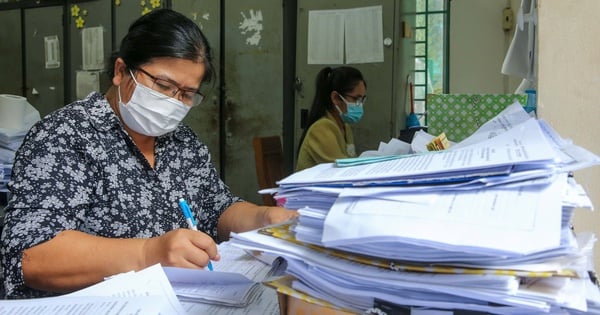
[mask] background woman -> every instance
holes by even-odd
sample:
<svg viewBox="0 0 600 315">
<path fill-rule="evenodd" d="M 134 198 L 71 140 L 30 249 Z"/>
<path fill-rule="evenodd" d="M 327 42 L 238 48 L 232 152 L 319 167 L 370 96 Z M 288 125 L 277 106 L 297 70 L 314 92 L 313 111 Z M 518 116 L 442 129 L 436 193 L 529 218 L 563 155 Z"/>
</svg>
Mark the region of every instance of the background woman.
<svg viewBox="0 0 600 315">
<path fill-rule="evenodd" d="M 339 158 L 355 157 L 356 153 L 351 125 L 359 122 L 363 114 L 363 106 L 366 99 L 366 83 L 360 71 L 355 68 L 347 66 L 337 67 L 338 68 L 325 67 L 318 74 L 316 80 L 316 91 L 310 111 L 307 125 L 300 140 L 296 171 L 311 167 L 320 163 L 331 162 Z"/>
</svg>

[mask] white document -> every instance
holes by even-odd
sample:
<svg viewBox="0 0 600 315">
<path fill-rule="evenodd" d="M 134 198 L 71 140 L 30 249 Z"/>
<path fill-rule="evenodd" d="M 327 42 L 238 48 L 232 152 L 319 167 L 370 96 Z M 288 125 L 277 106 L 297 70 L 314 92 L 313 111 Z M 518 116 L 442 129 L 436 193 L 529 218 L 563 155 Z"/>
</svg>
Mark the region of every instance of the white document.
<svg viewBox="0 0 600 315">
<path fill-rule="evenodd" d="M 154 265 L 138 272 L 131 272 L 117 275 L 95 285 L 66 295 L 48 298 L 15 300 L 0 300 L 0 313 L 7 314 L 91 314 L 113 315 L 126 314 L 187 314 L 177 299 L 160 265 Z"/>
<path fill-rule="evenodd" d="M 429 178 L 443 180 L 448 172 L 459 172 L 453 175 L 460 175 L 485 174 L 485 169 L 502 166 L 511 166 L 526 163 L 530 165 L 536 163 L 542 165 L 551 163 L 556 155 L 554 150 L 543 135 L 536 119 L 531 118 L 525 122 L 495 137 L 461 149 L 440 151 L 371 164 L 339 168 L 333 163 L 326 163 L 294 173 L 278 182 L 279 186 L 290 185 L 306 185 L 322 183 L 349 182 L 359 182 L 363 181 L 374 182 L 388 180 L 415 179 L 415 177 L 425 175 Z"/>
<path fill-rule="evenodd" d="M 365 157 L 383 156 L 398 155 L 408 154 L 411 153 L 411 145 L 408 143 L 402 141 L 395 138 L 391 138 L 389 142 L 380 142 L 377 150 L 371 150 L 362 152 L 359 156 L 360 158 Z"/>
<path fill-rule="evenodd" d="M 318 64 L 371 63 L 384 61 L 382 6 L 371 6 L 350 9 L 330 10 L 311 10 L 308 15 L 307 64 Z"/>
<path fill-rule="evenodd" d="M 319 10 L 309 12 L 308 21 L 308 25 L 307 64 L 344 64 L 344 10 Z"/>
<path fill-rule="evenodd" d="M 102 70 L 104 67 L 104 53 L 103 36 L 104 30 L 102 26 L 96 27 L 88 27 L 83 29 L 81 33 L 82 35 L 82 66 L 83 70 Z"/>
<path fill-rule="evenodd" d="M 526 121 L 531 118 L 520 103 L 516 102 L 506 108 L 496 116 L 485 123 L 475 132 L 470 136 L 458 143 L 454 144 L 450 147 L 450 151 L 456 149 L 481 142 L 494 137 Z"/>
<path fill-rule="evenodd" d="M 348 64 L 384 62 L 383 39 L 382 5 L 376 6 L 364 7 L 346 10 L 345 15 L 345 40 L 346 62 Z"/>
<path fill-rule="evenodd" d="M 61 64 L 60 45 L 58 35 L 52 35 L 50 36 L 45 36 L 44 39 L 45 63 L 45 69 L 54 69 L 59 68 Z"/>
<path fill-rule="evenodd" d="M 441 249 L 460 250 L 481 254 L 499 252 L 526 254 L 560 247 L 561 231 L 562 196 L 566 186 L 566 174 L 560 174 L 552 185 L 542 188 L 522 188 L 513 190 L 491 189 L 463 192 L 442 192 L 433 205 L 401 202 L 369 198 L 339 198 L 326 216 L 322 242 L 327 248 L 355 243 L 394 241 L 436 247 Z"/>
<path fill-rule="evenodd" d="M 48 315 L 80 314 L 91 315 L 106 315 L 153 314 L 186 314 L 185 311 L 179 312 L 169 309 L 163 305 L 164 299 L 159 296 L 138 296 L 125 298 L 121 297 L 108 297 L 96 296 L 80 297 L 69 296 L 65 297 L 59 297 L 18 300 L 0 300 L 0 314 L 19 314 L 24 315 L 28 314 L 35 315 L 41 314 Z"/>
<path fill-rule="evenodd" d="M 167 314 L 185 314 L 185 313 L 172 288 L 161 266 L 157 264 L 137 272 L 132 272 L 116 275 L 102 282 L 84 289 L 68 294 L 68 296 L 84 297 L 95 296 L 110 296 L 128 299 L 132 297 L 147 296 L 154 296 L 154 305 L 149 305 L 150 309 L 158 310 L 162 313 Z"/>
</svg>

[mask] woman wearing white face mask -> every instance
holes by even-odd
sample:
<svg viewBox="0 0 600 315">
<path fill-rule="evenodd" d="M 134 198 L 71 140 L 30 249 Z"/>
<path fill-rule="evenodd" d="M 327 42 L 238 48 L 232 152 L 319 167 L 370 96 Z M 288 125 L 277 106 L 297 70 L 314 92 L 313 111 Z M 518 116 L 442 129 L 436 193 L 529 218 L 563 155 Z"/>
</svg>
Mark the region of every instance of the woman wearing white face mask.
<svg viewBox="0 0 600 315">
<path fill-rule="evenodd" d="M 105 95 L 95 92 L 50 114 L 31 129 L 16 157 L 10 185 L 11 198 L 7 207 L 2 242 L 3 283 L 8 298 L 40 297 L 69 292 L 101 281 L 107 276 L 155 265 L 203 268 L 212 260 L 219 261 L 215 241 L 228 239 L 230 231 L 239 232 L 290 219 L 297 213 L 283 208 L 258 206 L 244 201 L 232 194 L 218 176 L 207 148 L 188 127 L 180 123 L 186 114 L 204 98 L 198 91 L 202 83 L 210 80 L 213 73 L 211 49 L 196 23 L 171 10 L 160 9 L 141 17 L 131 25 L 117 53 L 113 54 L 108 71 L 113 83 Z M 197 222 L 198 231 L 189 229 L 179 203 L 180 198 L 186 199 Z"/>
<path fill-rule="evenodd" d="M 332 162 L 336 159 L 342 158 L 355 157 L 356 153 L 351 125 L 358 123 L 362 117 L 364 104 L 366 97 L 366 83 L 360 71 L 352 67 L 345 66 L 335 68 L 325 67 L 318 74 L 316 80 L 316 91 L 310 111 L 307 125 L 301 138 L 298 153 L 296 172 L 321 163 Z"/>
</svg>

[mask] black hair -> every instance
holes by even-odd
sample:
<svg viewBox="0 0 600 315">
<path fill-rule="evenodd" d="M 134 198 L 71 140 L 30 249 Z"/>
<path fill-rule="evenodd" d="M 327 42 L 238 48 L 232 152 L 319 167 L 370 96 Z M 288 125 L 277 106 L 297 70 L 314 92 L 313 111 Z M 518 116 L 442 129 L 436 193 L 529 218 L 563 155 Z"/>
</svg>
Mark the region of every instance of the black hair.
<svg viewBox="0 0 600 315">
<path fill-rule="evenodd" d="M 332 91 L 336 91 L 342 94 L 346 94 L 352 91 L 360 82 L 364 83 L 366 88 L 366 83 L 361 72 L 356 68 L 348 66 L 341 66 L 336 68 L 326 67 L 321 69 L 317 75 L 315 82 L 315 93 L 309 114 L 306 126 L 300 139 L 298 147 L 298 153 L 308 130 L 310 126 L 326 114 L 326 112 L 332 109 L 334 105 L 331 101 L 330 96 Z"/>
<path fill-rule="evenodd" d="M 113 52 L 110 56 L 106 71 L 110 78 L 114 78 L 114 65 L 117 58 L 122 58 L 129 69 L 135 69 L 149 62 L 154 58 L 167 57 L 180 58 L 204 63 L 205 71 L 202 81 L 207 82 L 211 81 L 214 73 L 212 50 L 206 38 L 196 23 L 178 12 L 168 9 L 158 9 L 140 17 L 131 24 L 126 35 L 122 40 L 119 51 Z"/>
</svg>

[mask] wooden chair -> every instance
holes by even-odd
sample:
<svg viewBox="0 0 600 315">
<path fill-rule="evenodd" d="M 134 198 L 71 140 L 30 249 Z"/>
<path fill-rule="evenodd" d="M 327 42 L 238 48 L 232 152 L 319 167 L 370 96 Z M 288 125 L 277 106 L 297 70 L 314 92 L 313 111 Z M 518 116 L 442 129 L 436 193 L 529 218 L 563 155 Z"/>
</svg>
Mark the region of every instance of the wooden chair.
<svg viewBox="0 0 600 315">
<path fill-rule="evenodd" d="M 253 140 L 253 146 L 254 150 L 257 176 L 259 187 L 261 189 L 277 187 L 276 182 L 284 177 L 283 156 L 282 144 L 279 136 L 268 136 L 264 137 L 255 137 Z M 262 195 L 264 205 L 273 206 L 277 205 L 274 198 L 270 195 Z"/>
</svg>

